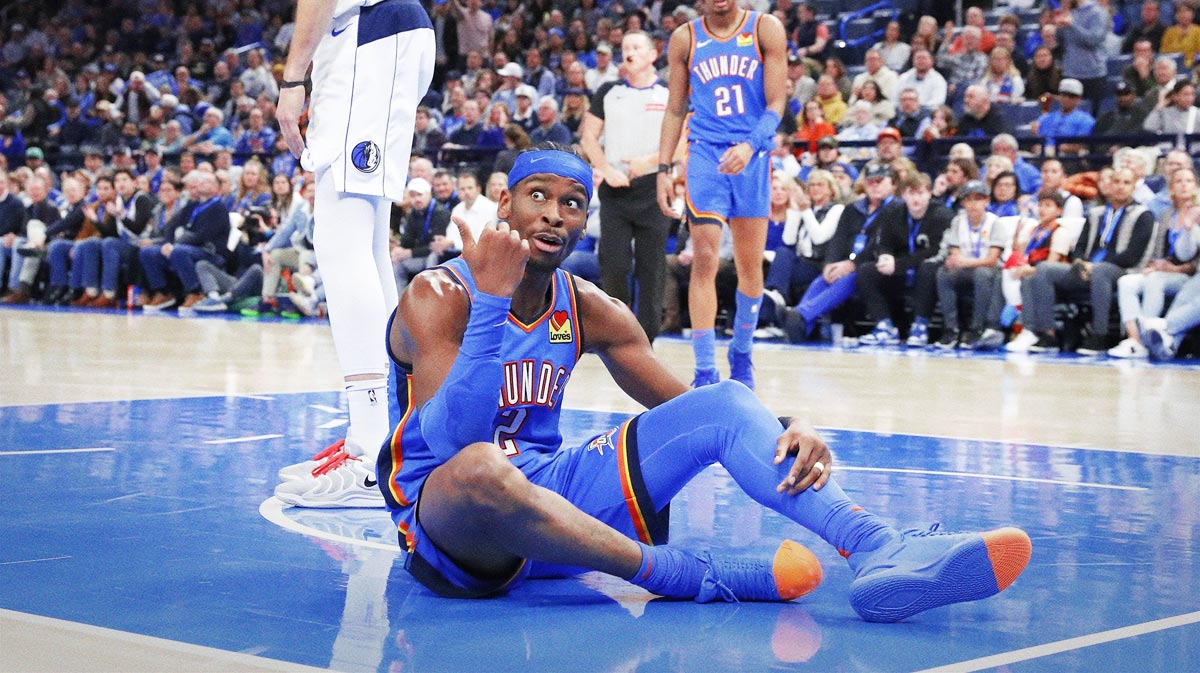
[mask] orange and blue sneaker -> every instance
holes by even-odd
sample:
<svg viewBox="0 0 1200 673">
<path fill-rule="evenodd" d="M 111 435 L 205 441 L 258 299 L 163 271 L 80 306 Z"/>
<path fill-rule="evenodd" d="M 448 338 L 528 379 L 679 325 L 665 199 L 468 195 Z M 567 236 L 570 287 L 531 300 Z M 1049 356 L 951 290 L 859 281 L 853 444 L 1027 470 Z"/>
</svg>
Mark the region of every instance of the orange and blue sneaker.
<svg viewBox="0 0 1200 673">
<path fill-rule="evenodd" d="M 856 578 L 851 585 L 851 605 L 864 620 L 872 622 L 895 622 L 936 607 L 990 597 L 1009 587 L 1027 566 L 1032 550 L 1030 538 L 1020 529 L 1007 527 L 981 533 L 943 533 L 936 524 L 928 530 L 907 530 L 877 549 L 851 554 L 848 559 Z"/>
<path fill-rule="evenodd" d="M 823 573 L 819 561 L 809 549 L 791 540 L 784 540 L 777 549 L 770 562 L 741 558 L 713 558 L 707 553 L 700 557 L 708 566 L 694 601 L 702 603 L 721 601 L 734 603 L 744 601 L 776 602 L 789 601 L 806 595 L 816 589 L 822 581 Z"/>
</svg>

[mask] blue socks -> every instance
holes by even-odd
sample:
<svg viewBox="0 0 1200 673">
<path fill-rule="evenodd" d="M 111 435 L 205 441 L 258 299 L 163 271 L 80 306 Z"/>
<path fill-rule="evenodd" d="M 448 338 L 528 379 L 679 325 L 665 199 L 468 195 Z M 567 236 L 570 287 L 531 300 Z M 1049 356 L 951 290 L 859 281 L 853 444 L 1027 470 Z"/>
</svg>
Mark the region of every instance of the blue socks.
<svg viewBox="0 0 1200 673">
<path fill-rule="evenodd" d="M 695 555 L 667 546 L 651 546 L 638 542 L 642 552 L 642 561 L 641 566 L 635 576 L 627 579 L 632 583 L 660 596 L 689 599 L 694 598 L 699 594 L 702 581 L 707 570 L 707 564 Z"/>
<path fill-rule="evenodd" d="M 706 330 L 693 330 L 692 335 L 692 342 L 695 360 L 695 367 L 697 371 L 716 368 L 715 357 L 715 329 L 708 329 Z"/>
<path fill-rule="evenodd" d="M 757 326 L 761 304 L 763 298 L 761 294 L 757 297 L 752 298 L 737 290 L 736 295 L 736 308 L 733 334 L 730 349 L 742 352 L 748 352 L 752 349 L 753 334 Z"/>
<path fill-rule="evenodd" d="M 787 474 L 795 459 L 790 457 L 778 466 L 773 464 L 774 444 L 782 429 L 778 421 L 745 386 L 723 383 L 698 389 L 645 412 L 639 419 L 637 433 L 641 469 L 652 503 L 667 503 L 701 470 L 715 462 L 723 465 L 742 490 L 754 500 L 811 530 L 839 550 L 852 553 L 874 549 L 894 538 L 896 531 L 875 516 L 856 506 L 832 478 L 820 491 L 809 489 L 795 496 L 777 493 L 776 487 Z"/>
</svg>

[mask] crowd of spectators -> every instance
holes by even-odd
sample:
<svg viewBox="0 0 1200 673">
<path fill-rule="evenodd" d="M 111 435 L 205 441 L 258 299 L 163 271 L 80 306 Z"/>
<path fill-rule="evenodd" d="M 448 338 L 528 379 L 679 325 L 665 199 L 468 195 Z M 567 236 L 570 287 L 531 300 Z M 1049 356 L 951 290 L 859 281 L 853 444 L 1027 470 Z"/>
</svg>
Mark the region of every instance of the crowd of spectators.
<svg viewBox="0 0 1200 673">
<path fill-rule="evenodd" d="M 1118 286 L 1139 297 L 1163 284 L 1122 282 L 1126 275 L 1174 274 L 1163 291 L 1168 298 L 1194 279 L 1194 203 L 1176 199 L 1175 174 L 1194 165 L 1181 134 L 1200 132 L 1195 96 L 1200 29 L 1191 3 L 1080 0 L 1058 9 L 966 7 L 962 26 L 949 19 L 949 4 L 898 0 L 898 20 L 880 23 L 879 40 L 863 49 L 841 46 L 837 18 L 796 0 L 744 0 L 744 6 L 778 15 L 789 33 L 789 100 L 773 157 L 780 197 L 773 200 L 772 237 L 763 259 L 773 283 L 760 337 L 804 339 L 866 316 L 873 325 L 863 343 L 922 342 L 932 319 L 943 318 L 941 344 L 994 348 L 1022 327 L 1023 285 L 1036 285 L 1036 325 L 1014 348 L 1076 347 L 1108 351 L 1111 322 L 1125 335 L 1120 354 L 1144 355 L 1143 335 L 1176 349 L 1186 328 L 1170 334 L 1155 321 L 1166 303 L 1122 299 L 1119 320 L 1108 312 Z M 285 0 L 118 0 L 103 5 L 71 0 L 53 6 L 21 1 L 4 9 L 0 39 L 0 283 L 7 301 L 111 308 L 123 304 L 158 310 L 318 314 L 321 300 L 320 274 L 311 251 L 311 175 L 303 172 L 278 136 L 273 111 L 291 34 L 293 3 Z M 698 15 L 698 7 L 682 0 L 448 0 L 427 4 L 437 35 L 437 75 L 418 112 L 408 199 L 395 207 L 393 253 L 398 283 L 457 252 L 456 228 L 446 224 L 453 210 L 478 229 L 491 217 L 516 152 L 543 141 L 573 144 L 598 88 L 622 77 L 622 36 L 644 30 L 658 48 L 660 73 L 673 29 Z M 1026 247 L 1055 239 L 1055 263 L 1073 270 L 1044 288 Z M 1061 335 L 1070 328 L 1048 302 L 1092 307 L 1093 319 L 1076 344 Z M 686 226 L 663 253 L 679 292 L 686 292 Z M 595 226 L 569 266 L 595 276 Z M 941 230 L 888 238 L 929 209 Z M 863 247 L 841 232 L 854 219 L 875 223 Z M 969 284 L 975 316 L 958 330 L 958 299 Z M 1058 203 L 1061 234 L 1045 234 L 1040 211 Z M 883 304 L 863 268 L 894 277 Z M 1123 215 L 1136 208 L 1136 223 L 1109 226 L 1114 202 Z M 1128 177 L 1133 187 L 1128 205 L 1112 191 Z M 687 316 L 676 308 L 665 324 L 683 329 Z M 1100 145 L 1086 136 L 1120 137 Z M 1128 136 L 1150 133 L 1132 147 Z M 923 190 L 933 207 L 919 208 Z"/>
</svg>

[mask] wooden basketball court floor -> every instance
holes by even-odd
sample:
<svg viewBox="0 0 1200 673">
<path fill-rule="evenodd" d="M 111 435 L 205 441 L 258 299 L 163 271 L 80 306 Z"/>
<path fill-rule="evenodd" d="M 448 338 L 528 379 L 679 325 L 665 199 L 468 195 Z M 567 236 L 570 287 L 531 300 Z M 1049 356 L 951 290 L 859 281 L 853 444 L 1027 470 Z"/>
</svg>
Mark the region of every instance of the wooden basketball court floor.
<svg viewBox="0 0 1200 673">
<path fill-rule="evenodd" d="M 346 418 L 328 326 L 67 310 L 2 309 L 0 324 L 0 671 L 262 671 L 331 669 L 348 672 L 471 671 L 675 672 L 810 671 L 1199 671 L 1200 663 L 1200 365 L 1095 362 L 1069 356 L 944 355 L 898 349 L 845 351 L 826 347 L 763 346 L 756 357 L 760 398 L 778 414 L 808 414 L 835 450 L 835 475 L 851 497 L 896 525 L 964 530 L 1018 524 L 1035 540 L 1029 569 L 1007 592 L 986 601 L 937 609 L 892 626 L 863 623 L 847 604 L 850 571 L 833 550 L 798 526 L 748 501 L 719 467 L 703 473 L 672 504 L 672 544 L 749 553 L 767 551 L 786 536 L 812 547 L 825 567 L 825 583 L 814 593 L 791 604 L 702 605 L 659 601 L 622 581 L 592 573 L 578 579 L 532 582 L 497 600 L 459 601 L 434 597 L 405 575 L 390 520 L 383 511 L 283 509 L 271 496 L 277 468 L 304 458 L 344 434 Z M 564 422 L 567 442 L 580 441 L 638 411 L 588 355 L 568 386 Z M 690 374 L 691 350 L 682 339 L 661 339 L 655 347 L 683 379 Z"/>
</svg>

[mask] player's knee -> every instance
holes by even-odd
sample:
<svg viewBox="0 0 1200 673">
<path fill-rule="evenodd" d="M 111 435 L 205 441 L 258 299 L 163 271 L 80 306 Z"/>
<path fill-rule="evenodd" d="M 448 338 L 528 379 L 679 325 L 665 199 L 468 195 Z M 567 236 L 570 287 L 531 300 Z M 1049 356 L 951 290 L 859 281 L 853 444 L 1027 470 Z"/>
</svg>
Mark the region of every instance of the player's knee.
<svg viewBox="0 0 1200 673">
<path fill-rule="evenodd" d="M 522 502 L 524 490 L 529 487 L 529 482 L 519 470 L 513 466 L 497 445 L 486 442 L 478 442 L 465 447 L 455 458 L 454 480 L 462 487 L 463 496 L 467 498 L 475 511 L 482 513 L 489 511 L 502 513 Z"/>
<path fill-rule="evenodd" d="M 773 418 L 750 389 L 738 381 L 728 379 L 715 384 L 697 389 L 691 394 L 696 397 L 695 404 L 706 416 L 714 418 L 727 418 L 734 423 L 740 423 L 765 412 L 769 418 Z"/>
<path fill-rule="evenodd" d="M 719 267 L 719 259 L 716 254 L 706 255 L 696 254 L 693 259 L 692 266 L 692 277 L 709 278 L 715 278 Z"/>
</svg>

